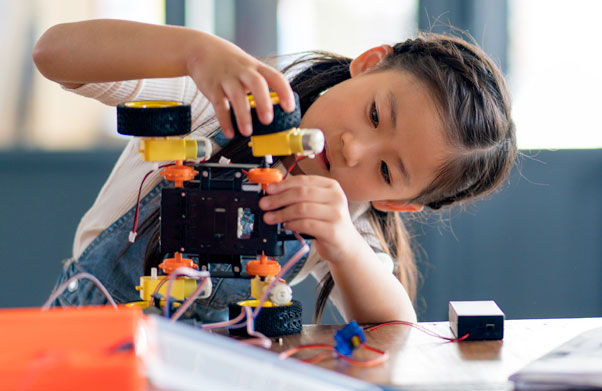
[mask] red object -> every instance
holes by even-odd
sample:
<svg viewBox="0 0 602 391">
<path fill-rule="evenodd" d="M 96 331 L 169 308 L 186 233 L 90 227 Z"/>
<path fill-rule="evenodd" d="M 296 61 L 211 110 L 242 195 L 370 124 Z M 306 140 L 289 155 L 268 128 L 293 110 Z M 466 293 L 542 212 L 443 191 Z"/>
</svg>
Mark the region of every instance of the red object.
<svg viewBox="0 0 602 391">
<path fill-rule="evenodd" d="M 281 267 L 279 263 L 272 260 L 268 260 L 265 254 L 261 254 L 260 259 L 248 262 L 246 269 L 249 274 L 253 276 L 258 276 L 262 277 L 275 276 L 280 271 Z"/>
<path fill-rule="evenodd" d="M 167 258 L 160 264 L 158 266 L 164 273 L 168 274 L 180 267 L 186 267 L 191 268 L 198 269 L 198 265 L 194 263 L 193 259 L 183 258 L 181 253 L 176 252 L 174 258 Z"/>
<path fill-rule="evenodd" d="M 179 188 L 183 187 L 183 182 L 192 180 L 199 173 L 194 168 L 189 166 L 183 165 L 183 161 L 177 160 L 175 165 L 168 165 L 162 170 L 160 174 L 167 180 L 171 181 L 175 181 L 175 187 Z"/>
<path fill-rule="evenodd" d="M 278 169 L 272 168 L 255 168 L 248 171 L 247 176 L 250 181 L 257 184 L 261 184 L 262 190 L 264 190 L 270 184 L 279 182 L 283 180 L 283 174 Z"/>
<path fill-rule="evenodd" d="M 0 310 L 0 334 L 2 338 L 2 347 L 0 355 L 0 390 L 84 390 L 88 391 L 101 390 L 145 390 L 147 384 L 140 359 L 136 355 L 134 348 L 134 341 L 144 317 L 140 309 L 121 307 L 117 310 L 112 307 L 73 307 L 52 309 L 43 312 L 39 308 L 29 309 L 10 309 Z"/>
</svg>

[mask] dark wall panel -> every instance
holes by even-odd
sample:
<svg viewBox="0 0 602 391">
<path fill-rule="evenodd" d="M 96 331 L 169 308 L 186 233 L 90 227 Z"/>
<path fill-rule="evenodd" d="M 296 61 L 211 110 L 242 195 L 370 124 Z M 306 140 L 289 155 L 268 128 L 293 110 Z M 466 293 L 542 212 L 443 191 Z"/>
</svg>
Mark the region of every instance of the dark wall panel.
<svg viewBox="0 0 602 391">
<path fill-rule="evenodd" d="M 463 212 L 451 211 L 443 229 L 441 224 L 414 224 L 414 230 L 420 235 L 418 239 L 427 254 L 423 266 L 424 282 L 421 292 L 423 300 L 420 313 L 423 320 L 447 320 L 447 301 L 452 300 L 474 300 L 495 299 L 509 318 L 542 318 L 602 315 L 602 162 L 602 150 L 539 151 L 533 159 L 523 157 L 519 168 L 515 169 L 507 186 L 488 200 L 473 204 Z"/>
<path fill-rule="evenodd" d="M 418 26 L 421 31 L 440 33 L 452 33 L 456 35 L 466 33 L 474 39 L 478 45 L 484 49 L 503 70 L 507 72 L 507 48 L 508 36 L 507 32 L 508 20 L 508 0 L 419 0 Z"/>
<path fill-rule="evenodd" d="M 119 152 L 53 153 L 16 151 L 0 153 L 0 248 L 2 259 L 0 266 L 0 307 L 40 306 L 48 296 L 59 274 L 62 260 L 71 256 L 73 238 L 79 220 L 91 205 L 117 159 Z"/>
</svg>

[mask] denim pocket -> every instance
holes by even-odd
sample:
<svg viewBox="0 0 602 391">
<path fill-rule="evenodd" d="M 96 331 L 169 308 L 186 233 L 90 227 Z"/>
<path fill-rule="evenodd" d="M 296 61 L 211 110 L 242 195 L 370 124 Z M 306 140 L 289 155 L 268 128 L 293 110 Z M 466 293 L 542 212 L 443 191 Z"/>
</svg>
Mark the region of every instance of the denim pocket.
<svg viewBox="0 0 602 391">
<path fill-rule="evenodd" d="M 100 305 L 108 304 L 108 300 L 99 288 L 95 284 L 94 282 L 86 278 L 79 278 L 69 283 L 69 284 L 51 305 L 52 307 L 63 306 Z M 74 259 L 69 259 L 64 262 L 64 266 L 55 286 L 53 293 L 65 282 L 75 275 L 82 272 L 78 267 L 77 263 Z"/>
</svg>

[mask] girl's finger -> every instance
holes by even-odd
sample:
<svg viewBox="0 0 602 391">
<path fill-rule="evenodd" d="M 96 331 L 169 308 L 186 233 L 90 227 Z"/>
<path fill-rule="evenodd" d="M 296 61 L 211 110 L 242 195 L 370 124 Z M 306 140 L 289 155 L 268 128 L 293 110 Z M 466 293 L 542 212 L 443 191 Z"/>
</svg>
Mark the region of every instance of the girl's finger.
<svg viewBox="0 0 602 391">
<path fill-rule="evenodd" d="M 252 72 L 241 76 L 241 80 L 246 87 L 250 90 L 253 95 L 256 105 L 256 110 L 259 120 L 264 124 L 270 124 L 273 119 L 273 104 L 270 97 L 268 85 L 263 76 L 256 72 Z"/>
<path fill-rule="evenodd" d="M 234 135 L 234 131 L 231 119 L 230 112 L 230 105 L 225 95 L 222 95 L 218 98 L 213 100 L 212 103 L 215 113 L 217 119 L 221 127 L 224 134 L 227 138 L 232 138 Z"/>
<path fill-rule="evenodd" d="M 280 104 L 283 110 L 287 112 L 292 112 L 295 108 L 295 101 L 292 89 L 289 82 L 283 74 L 277 70 L 266 65 L 258 69 L 259 72 L 265 79 L 270 88 L 278 94 L 280 100 Z"/>
<path fill-rule="evenodd" d="M 226 96 L 227 96 L 234 111 L 238 128 L 240 132 L 243 136 L 250 136 L 252 132 L 252 125 L 249 102 L 248 101 L 246 92 L 238 80 L 225 83 L 223 87 Z"/>
<path fill-rule="evenodd" d="M 230 112 L 231 106 L 225 93 L 219 84 L 204 85 L 203 81 L 203 77 L 199 77 L 199 68 L 192 68 L 190 76 L 194 81 L 197 87 L 205 96 L 209 101 L 213 107 L 215 114 L 224 134 L 228 138 L 232 138 L 234 135 L 234 130 L 231 119 Z"/>
<path fill-rule="evenodd" d="M 297 203 L 304 202 L 311 202 L 325 204 L 331 204 L 336 198 L 336 196 L 333 197 L 332 191 L 328 189 L 320 187 L 298 187 L 294 188 L 288 189 L 275 195 L 268 195 L 261 198 L 259 205 L 263 210 L 273 210 Z"/>
<path fill-rule="evenodd" d="M 325 222 L 319 220 L 311 219 L 297 219 L 286 222 L 286 229 L 300 233 L 310 235 L 319 240 L 335 240 L 336 230 L 331 223 Z"/>
<path fill-rule="evenodd" d="M 320 187 L 338 190 L 343 194 L 340 186 L 337 181 L 330 178 L 314 175 L 296 175 L 298 176 L 293 176 L 277 183 L 271 184 L 266 188 L 267 194 L 276 194 L 289 189 L 297 187 Z"/>
<path fill-rule="evenodd" d="M 313 203 L 306 202 L 304 203 L 297 203 L 278 210 L 271 211 L 264 214 L 264 221 L 268 224 L 287 223 L 287 230 L 290 221 L 301 219 L 310 219 L 331 222 L 338 220 L 341 216 L 337 209 L 325 204 Z"/>
</svg>

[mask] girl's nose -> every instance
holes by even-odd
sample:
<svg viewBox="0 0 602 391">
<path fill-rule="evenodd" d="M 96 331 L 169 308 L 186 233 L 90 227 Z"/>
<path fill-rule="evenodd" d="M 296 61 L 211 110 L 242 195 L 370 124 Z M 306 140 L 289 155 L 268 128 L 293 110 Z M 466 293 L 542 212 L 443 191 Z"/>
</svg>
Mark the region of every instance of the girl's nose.
<svg viewBox="0 0 602 391">
<path fill-rule="evenodd" d="M 360 140 L 350 132 L 346 132 L 341 135 L 343 157 L 345 161 L 346 166 L 353 167 L 358 164 L 365 155 L 369 146 Z"/>
</svg>

